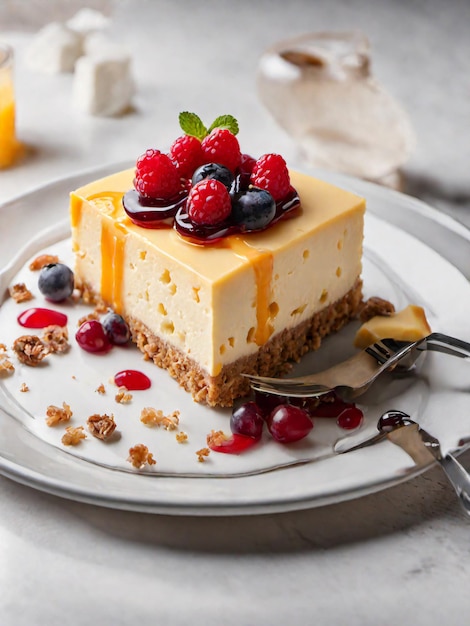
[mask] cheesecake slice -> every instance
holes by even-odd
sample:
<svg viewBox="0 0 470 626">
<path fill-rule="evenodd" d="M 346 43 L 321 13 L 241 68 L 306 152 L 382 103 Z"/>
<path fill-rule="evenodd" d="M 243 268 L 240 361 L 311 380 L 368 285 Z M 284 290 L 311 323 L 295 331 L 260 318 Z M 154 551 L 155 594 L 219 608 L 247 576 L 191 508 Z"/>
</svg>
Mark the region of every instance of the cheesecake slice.
<svg viewBox="0 0 470 626">
<path fill-rule="evenodd" d="M 356 195 L 298 172 L 290 171 L 291 183 L 300 197 L 300 210 L 261 232 L 233 234 L 211 245 L 197 245 L 189 242 L 172 227 L 144 228 L 133 223 L 123 209 L 122 197 L 133 186 L 134 170 L 130 169 L 86 185 L 71 194 L 71 220 L 76 277 L 87 290 L 125 318 L 131 328 L 133 339 L 142 352 L 157 365 L 165 369 L 198 401 L 213 406 L 231 406 L 235 398 L 248 394 L 249 386 L 242 372 L 275 376 L 287 371 L 288 363 L 319 347 L 323 337 L 339 329 L 357 315 L 362 297 L 361 282 L 364 200 Z"/>
</svg>

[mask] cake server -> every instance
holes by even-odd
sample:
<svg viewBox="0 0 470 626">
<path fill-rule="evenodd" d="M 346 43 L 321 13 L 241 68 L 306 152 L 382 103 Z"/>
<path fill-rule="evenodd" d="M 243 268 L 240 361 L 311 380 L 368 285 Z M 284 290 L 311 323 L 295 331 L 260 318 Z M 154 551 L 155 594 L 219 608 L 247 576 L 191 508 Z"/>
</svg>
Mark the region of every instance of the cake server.
<svg viewBox="0 0 470 626">
<path fill-rule="evenodd" d="M 465 512 L 470 516 L 470 473 L 460 464 L 452 453 L 443 454 L 441 448 L 439 440 L 413 421 L 409 415 L 399 410 L 390 410 L 383 414 L 377 422 L 378 434 L 352 446 L 348 438 L 339 440 L 334 447 L 334 451 L 341 454 L 373 445 L 383 440 L 387 439 L 407 452 L 415 462 L 417 466 L 423 467 L 437 461 L 440 465 L 454 489 L 461 505 Z M 459 441 L 458 448 L 462 448 L 470 444 L 470 437 Z"/>
<path fill-rule="evenodd" d="M 394 369 L 407 372 L 412 367 L 421 353 L 427 350 L 435 351 L 462 358 L 470 358 L 470 343 L 441 333 L 433 333 L 415 342 L 404 342 L 391 339 L 384 339 L 373 344 L 361 352 L 341 363 L 321 372 L 305 376 L 293 378 L 276 378 L 264 377 L 248 374 L 242 374 L 248 378 L 253 390 L 268 394 L 297 397 L 305 397 L 320 396 L 333 390 L 345 400 L 350 401 L 363 394 L 382 373 Z"/>
</svg>

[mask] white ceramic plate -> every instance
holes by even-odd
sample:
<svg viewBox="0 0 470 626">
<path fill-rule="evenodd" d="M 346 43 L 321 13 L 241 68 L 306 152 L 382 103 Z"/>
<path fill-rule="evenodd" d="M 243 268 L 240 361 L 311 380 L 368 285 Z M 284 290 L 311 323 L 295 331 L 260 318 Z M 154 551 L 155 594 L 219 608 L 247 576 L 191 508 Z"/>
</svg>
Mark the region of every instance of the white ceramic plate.
<svg viewBox="0 0 470 626">
<path fill-rule="evenodd" d="M 0 472 L 17 481 L 60 496 L 117 508 L 170 514 L 223 515 L 281 511 L 311 507 L 355 497 L 396 484 L 421 471 L 403 451 L 388 442 L 338 457 L 332 454 L 332 443 L 346 434 L 331 420 L 318 420 L 309 438 L 292 446 L 281 446 L 266 437 L 260 446 L 241 456 L 211 454 L 206 463 L 198 463 L 194 452 L 205 445 L 205 435 L 213 428 L 228 431 L 228 411 L 216 411 L 194 404 L 163 371 L 143 361 L 136 349 L 115 349 L 105 357 L 90 356 L 74 345 L 68 355 L 48 357 L 49 365 L 40 369 L 16 365 L 15 375 L 0 380 Z M 364 278 L 366 295 L 380 295 L 393 301 L 398 309 L 410 302 L 424 306 L 433 329 L 470 340 L 466 314 L 470 308 L 470 286 L 462 272 L 469 271 L 470 238 L 466 229 L 413 199 L 364 182 L 322 173 L 323 177 L 365 196 L 368 202 L 365 241 Z M 60 254 L 62 260 L 71 262 L 66 226 L 69 191 L 87 181 L 120 168 L 116 165 L 61 180 L 18 198 L 0 208 L 2 288 L 23 278 L 36 294 L 34 302 L 19 305 L 8 299 L 0 308 L 0 342 L 9 344 L 21 332 L 15 317 L 22 309 L 43 304 L 35 286 L 36 279 L 25 266 L 29 258 L 45 248 Z M 429 354 L 416 376 L 404 380 L 384 379 L 360 401 L 366 418 L 358 434 L 362 437 L 374 431 L 377 418 L 390 407 L 405 410 L 441 440 L 444 448 L 455 448 L 460 438 L 468 434 L 468 385 L 469 363 L 443 355 Z M 120 435 L 109 446 L 89 436 L 78 448 L 64 448 L 60 441 L 63 430 L 47 428 L 44 421 L 46 406 L 66 401 L 73 409 L 72 425 L 82 425 L 90 413 L 114 412 Z M 152 378 L 152 389 L 134 393 L 130 405 L 117 405 L 109 378 L 125 367 L 143 370 Z M 188 433 L 188 443 L 177 444 L 173 433 L 144 427 L 139 421 L 140 409 L 144 406 L 180 411 L 180 428 Z M 315 368 L 320 369 L 351 354 L 352 327 L 327 340 L 315 357 Z M 136 473 L 126 460 L 128 448 L 136 443 L 145 443 L 156 455 L 157 465 Z M 88 311 L 72 306 L 67 307 L 71 336 L 78 317 Z M 108 389 L 104 397 L 94 392 L 100 382 Z M 28 382 L 29 393 L 18 391 L 22 382 Z M 298 371 L 312 367 L 307 358 Z M 282 469 L 270 471 L 275 465 L 288 465 Z M 300 459 L 307 463 L 291 465 Z"/>
</svg>

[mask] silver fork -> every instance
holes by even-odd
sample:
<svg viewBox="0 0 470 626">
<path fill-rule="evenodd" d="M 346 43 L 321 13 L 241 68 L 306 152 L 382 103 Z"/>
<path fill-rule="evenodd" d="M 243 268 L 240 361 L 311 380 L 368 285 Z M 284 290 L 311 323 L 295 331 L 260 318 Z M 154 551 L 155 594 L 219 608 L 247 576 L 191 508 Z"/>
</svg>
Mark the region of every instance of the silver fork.
<svg viewBox="0 0 470 626">
<path fill-rule="evenodd" d="M 275 378 L 244 374 L 249 380 L 253 390 L 269 394 L 284 396 L 301 397 L 321 396 L 334 390 L 345 400 L 351 400 L 363 394 L 382 373 L 394 369 L 401 371 L 409 371 L 413 366 L 421 353 L 426 350 L 431 350 L 462 358 L 470 357 L 470 343 L 439 333 L 434 333 L 416 342 L 402 342 L 391 339 L 385 339 L 378 341 L 361 352 L 343 362 L 316 374 L 293 378 Z"/>
</svg>

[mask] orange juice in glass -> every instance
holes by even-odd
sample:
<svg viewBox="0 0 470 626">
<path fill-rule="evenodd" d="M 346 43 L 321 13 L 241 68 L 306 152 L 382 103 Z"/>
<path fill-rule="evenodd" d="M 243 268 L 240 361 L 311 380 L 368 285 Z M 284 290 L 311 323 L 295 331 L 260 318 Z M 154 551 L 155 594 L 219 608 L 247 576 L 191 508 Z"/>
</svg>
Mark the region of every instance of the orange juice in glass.
<svg viewBox="0 0 470 626">
<path fill-rule="evenodd" d="M 16 138 L 15 129 L 15 105 L 13 79 L 13 50 L 8 46 L 0 43 L 0 169 L 12 165 L 16 158 L 19 148 L 19 144 Z"/>
</svg>

